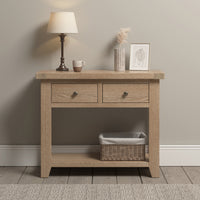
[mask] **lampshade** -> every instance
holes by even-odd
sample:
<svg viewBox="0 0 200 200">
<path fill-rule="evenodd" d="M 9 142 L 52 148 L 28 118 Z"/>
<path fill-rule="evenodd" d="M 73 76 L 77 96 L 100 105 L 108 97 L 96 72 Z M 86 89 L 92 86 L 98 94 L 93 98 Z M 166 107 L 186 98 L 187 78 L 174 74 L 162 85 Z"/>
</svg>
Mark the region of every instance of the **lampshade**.
<svg viewBox="0 0 200 200">
<path fill-rule="evenodd" d="M 48 25 L 47 32 L 52 33 L 78 33 L 78 30 L 74 13 L 72 12 L 52 12 L 50 16 L 49 22 Z"/>
</svg>

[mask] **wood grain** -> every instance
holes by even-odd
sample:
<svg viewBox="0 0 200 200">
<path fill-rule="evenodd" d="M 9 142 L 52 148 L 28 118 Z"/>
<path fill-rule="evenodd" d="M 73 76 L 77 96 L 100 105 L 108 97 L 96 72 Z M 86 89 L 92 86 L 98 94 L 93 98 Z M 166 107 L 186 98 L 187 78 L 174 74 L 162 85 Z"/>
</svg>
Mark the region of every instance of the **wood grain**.
<svg viewBox="0 0 200 200">
<path fill-rule="evenodd" d="M 98 104 L 102 104 L 103 98 L 102 100 L 103 96 L 103 89 L 102 84 L 100 81 L 98 84 Z"/>
<path fill-rule="evenodd" d="M 140 174 L 142 181 L 143 184 L 167 184 L 166 180 L 163 175 L 160 169 L 159 168 L 160 172 L 160 177 L 158 178 L 152 178 L 150 172 L 148 168 L 141 168 L 139 169 L 140 173 Z"/>
<path fill-rule="evenodd" d="M 52 103 L 52 108 L 147 108 L 149 107 L 149 103 Z"/>
<path fill-rule="evenodd" d="M 41 177 L 48 177 L 51 169 L 51 161 L 52 143 L 52 119 L 51 98 L 51 84 L 50 82 L 42 81 L 41 84 Z"/>
<path fill-rule="evenodd" d="M 41 83 L 41 177 L 48 177 L 51 169 L 51 167 L 150 167 L 152 177 L 159 177 L 159 96 L 159 79 L 164 79 L 164 73 L 155 70 L 145 71 L 134 71 L 118 72 L 102 70 L 96 70 L 94 71 L 84 71 L 80 73 L 70 72 L 42 71 L 37 73 L 36 78 L 42 80 Z M 52 108 L 84 108 L 149 108 L 149 161 L 100 161 L 97 154 L 51 154 L 52 142 Z M 128 92 L 128 96 L 122 97 L 124 92 Z M 73 95 L 75 91 L 77 94 Z"/>
<path fill-rule="evenodd" d="M 159 167 L 159 80 L 152 80 L 151 82 L 150 80 L 149 94 L 150 98 L 149 115 L 149 166 L 152 178 L 153 177 L 159 177 L 160 172 Z"/>
<path fill-rule="evenodd" d="M 141 184 L 141 181 L 138 170 L 137 168 L 117 168 L 117 183 L 120 184 Z"/>
<path fill-rule="evenodd" d="M 0 167 L 0 184 L 17 184 L 19 181 L 21 177 L 25 170 L 25 167 Z"/>
<path fill-rule="evenodd" d="M 40 167 L 27 167 L 19 181 L 19 184 L 42 184 L 44 180 L 43 178 L 40 178 Z"/>
<path fill-rule="evenodd" d="M 97 102 L 97 84 L 52 84 L 52 102 L 58 102 L 62 103 L 65 102 L 74 102 L 79 103 L 88 102 L 86 103 L 93 102 Z"/>
<path fill-rule="evenodd" d="M 55 167 L 148 167 L 148 162 L 146 161 L 100 161 L 99 158 L 99 154 L 90 154 L 84 153 L 86 154 L 53 154 L 52 157 L 52 166 Z"/>
<path fill-rule="evenodd" d="M 124 84 L 103 84 L 103 102 L 110 103 L 128 103 L 126 102 L 131 103 L 147 102 L 149 101 L 148 88 L 148 83 L 144 83 L 143 85 L 142 83 L 136 84 L 138 83 L 132 84 L 126 84 L 122 83 Z M 127 93 L 127 95 L 124 95 L 124 93 Z"/>
<path fill-rule="evenodd" d="M 116 171 L 116 169 L 114 168 L 94 168 L 93 179 L 93 184 L 117 184 Z"/>
<path fill-rule="evenodd" d="M 92 169 L 90 168 L 72 168 L 70 172 L 69 181 L 68 179 L 68 184 L 92 184 Z"/>
<path fill-rule="evenodd" d="M 164 73 L 158 70 L 140 71 L 132 71 L 118 72 L 106 70 L 89 70 L 83 71 L 79 73 L 70 71 L 71 72 L 61 72 L 53 70 L 45 70 L 47 71 L 43 71 L 37 72 L 36 77 L 36 79 L 48 80 L 52 79 L 51 80 L 63 79 L 63 80 L 67 79 L 72 80 L 76 79 L 80 79 L 85 80 L 83 79 L 92 80 L 105 80 L 110 79 L 108 80 L 122 79 L 126 80 L 141 79 L 164 79 Z"/>
<path fill-rule="evenodd" d="M 196 167 L 183 167 L 183 168 L 185 172 L 186 173 L 193 184 L 200 184 L 200 169 L 199 165 L 198 167 L 194 166 Z"/>
<path fill-rule="evenodd" d="M 68 182 L 69 174 L 69 168 L 53 168 L 52 167 L 51 172 L 49 177 L 44 179 L 44 184 L 66 184 Z"/>
<path fill-rule="evenodd" d="M 189 179 L 182 168 L 180 167 L 161 167 L 163 173 L 166 179 L 169 184 L 189 184 L 191 183 Z"/>
<path fill-rule="evenodd" d="M 0 184 L 38 184 L 43 183 L 44 179 L 39 177 L 39 167 L 0 167 Z M 149 172 L 148 168 L 139 168 L 140 174 L 137 173 L 137 168 L 111 168 L 111 180 L 116 179 L 113 176 L 113 171 L 117 173 L 115 174 L 117 183 L 126 184 L 131 184 L 137 183 L 141 174 L 141 179 L 143 184 L 160 184 L 167 183 L 165 178 L 164 178 L 161 170 L 160 174 L 160 178 L 151 178 L 150 172 Z M 176 171 L 180 171 L 179 172 L 172 173 L 171 170 L 172 167 L 161 167 L 166 169 L 163 171 L 166 172 L 167 171 L 166 175 L 167 179 L 170 170 L 170 179 L 177 179 L 177 176 L 184 176 L 188 177 L 192 181 L 188 184 L 194 183 L 192 184 L 199 184 L 200 167 L 176 167 Z M 71 169 L 65 168 L 52 168 L 50 177 L 46 179 L 44 183 L 48 184 L 49 183 L 67 183 L 67 177 L 69 184 L 70 175 L 69 170 Z M 95 173 L 93 176 L 90 168 L 72 168 L 73 172 L 71 172 L 72 176 L 77 176 L 77 178 L 73 177 L 71 182 L 84 184 L 91 183 L 92 176 L 95 177 Z M 109 179 L 109 173 L 104 170 L 99 173 L 99 177 L 101 173 L 101 175 L 106 177 L 106 179 Z M 181 179 L 178 177 L 180 184 L 186 184 L 185 178 Z M 82 179 L 79 182 L 78 178 Z M 176 175 L 174 177 L 173 173 Z M 106 170 L 109 168 L 105 168 Z M 88 169 L 88 174 L 87 172 Z M 83 174 L 83 179 L 82 177 Z"/>
</svg>

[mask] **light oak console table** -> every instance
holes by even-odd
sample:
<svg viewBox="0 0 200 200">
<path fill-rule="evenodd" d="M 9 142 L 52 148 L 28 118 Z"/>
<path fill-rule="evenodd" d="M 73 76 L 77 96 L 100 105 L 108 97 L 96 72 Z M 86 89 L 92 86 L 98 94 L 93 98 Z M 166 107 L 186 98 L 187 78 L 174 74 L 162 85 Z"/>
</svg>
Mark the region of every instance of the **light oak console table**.
<svg viewBox="0 0 200 200">
<path fill-rule="evenodd" d="M 36 74 L 36 78 L 41 80 L 41 177 L 48 177 L 51 169 L 51 167 L 149 167 L 152 177 L 159 177 L 159 81 L 164 78 L 164 73 L 157 71 L 134 71 L 118 72 L 102 70 L 84 71 L 80 73 L 74 72 L 59 72 L 51 70 L 53 71 L 41 71 Z M 145 161 L 100 161 L 98 154 L 52 154 L 52 109 L 54 108 L 149 108 L 149 154 Z"/>
</svg>

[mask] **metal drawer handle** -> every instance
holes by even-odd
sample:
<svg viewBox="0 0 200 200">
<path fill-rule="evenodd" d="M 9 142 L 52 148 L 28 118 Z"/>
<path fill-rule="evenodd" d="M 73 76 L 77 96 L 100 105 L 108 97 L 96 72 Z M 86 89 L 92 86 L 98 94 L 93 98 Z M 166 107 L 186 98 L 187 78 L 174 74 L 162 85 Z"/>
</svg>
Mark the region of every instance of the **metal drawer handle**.
<svg viewBox="0 0 200 200">
<path fill-rule="evenodd" d="M 76 92 L 75 90 L 73 93 L 73 96 L 77 96 L 78 94 L 77 90 Z"/>
<path fill-rule="evenodd" d="M 128 96 L 128 92 L 124 92 L 123 95 L 124 96 Z"/>
</svg>

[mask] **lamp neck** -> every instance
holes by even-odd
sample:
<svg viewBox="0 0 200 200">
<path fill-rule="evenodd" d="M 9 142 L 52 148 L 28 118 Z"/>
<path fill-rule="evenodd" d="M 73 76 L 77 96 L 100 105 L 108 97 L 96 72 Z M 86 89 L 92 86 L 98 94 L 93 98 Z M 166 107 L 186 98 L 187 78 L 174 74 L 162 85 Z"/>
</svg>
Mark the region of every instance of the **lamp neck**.
<svg viewBox="0 0 200 200">
<path fill-rule="evenodd" d="M 61 58 L 64 58 L 64 43 L 66 35 L 66 34 L 61 33 L 60 35 L 59 33 L 61 45 Z"/>
<path fill-rule="evenodd" d="M 59 41 L 64 42 L 66 35 L 67 34 L 62 33 L 60 35 L 59 33 L 60 39 L 61 40 Z"/>
<path fill-rule="evenodd" d="M 61 45 L 61 62 L 59 68 L 57 68 L 57 71 L 67 71 L 70 69 L 66 68 L 65 64 L 64 53 L 64 43 L 66 34 L 62 33 L 60 35 L 59 33 Z"/>
</svg>

